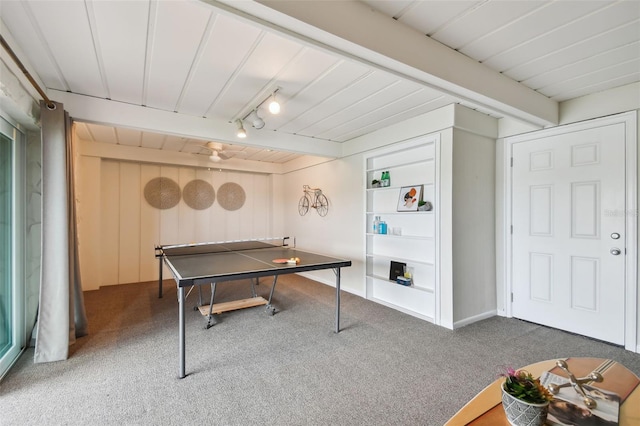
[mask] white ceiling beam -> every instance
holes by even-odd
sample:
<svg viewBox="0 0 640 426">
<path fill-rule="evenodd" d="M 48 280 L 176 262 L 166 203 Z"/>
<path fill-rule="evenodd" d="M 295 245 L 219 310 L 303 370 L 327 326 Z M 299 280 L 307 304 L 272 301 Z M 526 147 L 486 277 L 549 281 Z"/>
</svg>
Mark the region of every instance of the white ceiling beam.
<svg viewBox="0 0 640 426">
<path fill-rule="evenodd" d="M 223 170 L 244 171 L 255 173 L 276 174 L 281 174 L 283 169 L 281 164 L 247 160 L 231 159 L 218 162 L 211 162 L 206 155 L 199 155 L 181 152 L 166 151 L 150 148 L 127 146 L 79 139 L 79 151 L 80 155 L 116 160 L 131 161 L 143 163 L 174 165 L 215 169 Z"/>
<path fill-rule="evenodd" d="M 501 114 L 542 126 L 556 125 L 558 121 L 558 103 L 401 23 L 388 17 L 357 1 L 284 1 L 260 0 L 256 1 L 212 0 L 202 0 L 227 11 L 234 11 L 244 17 L 253 17 L 263 24 L 276 28 L 307 41 L 353 57 L 423 84 Z"/>
<path fill-rule="evenodd" d="M 192 116 L 98 98 L 49 89 L 48 94 L 51 99 L 61 103 L 74 120 L 155 132 L 208 141 L 217 141 L 228 144 L 240 145 L 334 158 L 340 157 L 342 153 L 341 143 L 322 140 L 320 144 L 317 139 L 267 130 L 257 130 L 245 125 L 248 135 L 246 139 L 237 139 L 236 134 L 237 126 L 225 120 Z"/>
</svg>

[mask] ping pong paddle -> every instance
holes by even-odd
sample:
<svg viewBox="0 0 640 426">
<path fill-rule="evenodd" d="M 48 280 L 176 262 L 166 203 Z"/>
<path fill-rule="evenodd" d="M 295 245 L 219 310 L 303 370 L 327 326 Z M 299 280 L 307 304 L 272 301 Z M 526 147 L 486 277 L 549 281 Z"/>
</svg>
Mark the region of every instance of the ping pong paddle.
<svg viewBox="0 0 640 426">
<path fill-rule="evenodd" d="M 273 259 L 273 262 L 279 264 L 283 264 L 287 263 L 288 259 L 280 258 L 276 259 Z"/>
</svg>

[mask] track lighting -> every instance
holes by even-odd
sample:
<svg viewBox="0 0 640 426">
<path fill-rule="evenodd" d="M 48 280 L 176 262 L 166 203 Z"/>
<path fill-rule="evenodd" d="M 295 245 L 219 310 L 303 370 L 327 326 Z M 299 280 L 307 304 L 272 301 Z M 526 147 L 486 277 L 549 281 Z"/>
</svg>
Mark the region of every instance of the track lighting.
<svg viewBox="0 0 640 426">
<path fill-rule="evenodd" d="M 271 95 L 271 99 L 268 107 L 270 112 L 275 115 L 280 113 L 280 105 L 277 100 L 276 98 L 276 94 L 277 90 Z"/>
<path fill-rule="evenodd" d="M 247 119 L 251 121 L 253 127 L 257 129 L 261 129 L 265 126 L 265 122 L 262 118 L 258 116 L 257 109 L 253 109 L 246 118 Z"/>
<path fill-rule="evenodd" d="M 237 137 L 242 138 L 246 138 L 247 135 L 242 123 L 242 122 L 239 118 L 236 122 L 238 128 L 237 133 Z"/>
<path fill-rule="evenodd" d="M 265 127 L 265 122 L 258 114 L 258 110 L 267 102 L 269 102 L 268 107 L 269 111 L 274 115 L 280 113 L 281 108 L 276 96 L 276 95 L 280 88 L 276 88 L 273 92 L 248 113 L 240 118 L 236 119 L 235 122 L 238 128 L 237 133 L 237 137 L 242 138 L 246 138 L 247 134 L 243 126 L 243 121 L 247 120 L 256 129 L 261 129 Z"/>
</svg>

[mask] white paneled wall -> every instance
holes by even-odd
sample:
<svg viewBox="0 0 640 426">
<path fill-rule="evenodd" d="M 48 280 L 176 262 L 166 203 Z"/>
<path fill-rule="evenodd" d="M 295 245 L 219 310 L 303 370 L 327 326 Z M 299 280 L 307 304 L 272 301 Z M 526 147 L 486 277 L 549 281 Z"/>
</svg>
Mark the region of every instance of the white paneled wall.
<svg viewBox="0 0 640 426">
<path fill-rule="evenodd" d="M 273 237 L 273 224 L 272 209 L 273 204 L 272 177 L 266 174 L 212 170 L 187 166 L 171 166 L 112 160 L 82 156 L 77 170 L 80 252 L 80 259 L 84 290 L 96 289 L 105 285 L 151 281 L 158 278 L 158 261 L 154 256 L 154 245 Z M 201 179 L 211 184 L 216 192 L 216 199 L 210 208 L 203 210 L 191 209 L 182 198 L 176 207 L 162 210 L 153 207 L 144 199 L 144 189 L 147 182 L 156 177 L 167 177 L 177 182 L 181 190 L 192 180 Z M 246 203 L 238 210 L 228 211 L 221 207 L 217 199 L 217 192 L 221 185 L 228 182 L 238 183 L 246 193 Z M 165 268 L 165 279 L 171 276 Z"/>
</svg>

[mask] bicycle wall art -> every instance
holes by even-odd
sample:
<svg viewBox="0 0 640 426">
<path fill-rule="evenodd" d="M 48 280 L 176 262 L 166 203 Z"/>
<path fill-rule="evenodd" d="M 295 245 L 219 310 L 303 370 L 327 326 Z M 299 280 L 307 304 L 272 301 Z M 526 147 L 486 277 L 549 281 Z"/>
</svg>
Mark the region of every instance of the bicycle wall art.
<svg viewBox="0 0 640 426">
<path fill-rule="evenodd" d="M 312 188 L 308 185 L 303 185 L 303 196 L 299 199 L 298 210 L 300 215 L 302 216 L 306 215 L 310 207 L 315 209 L 320 216 L 324 217 L 328 212 L 329 205 L 327 197 L 322 192 L 321 188 Z"/>
</svg>

